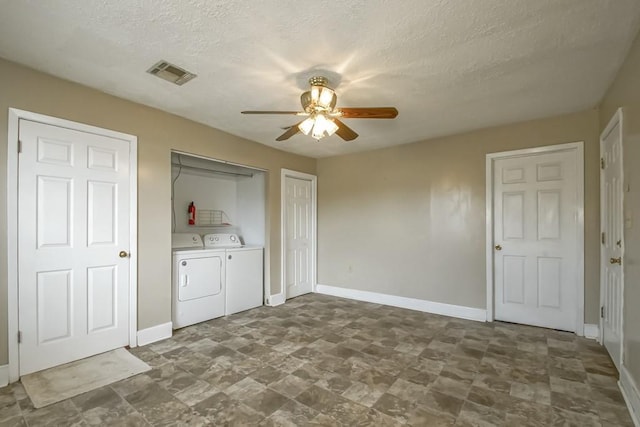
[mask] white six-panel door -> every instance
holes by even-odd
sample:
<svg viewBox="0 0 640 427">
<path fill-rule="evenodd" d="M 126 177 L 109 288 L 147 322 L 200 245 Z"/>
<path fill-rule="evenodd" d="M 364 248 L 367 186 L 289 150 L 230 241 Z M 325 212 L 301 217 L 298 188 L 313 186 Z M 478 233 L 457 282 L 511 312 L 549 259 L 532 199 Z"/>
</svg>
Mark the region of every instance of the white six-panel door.
<svg viewBox="0 0 640 427">
<path fill-rule="evenodd" d="M 106 351 L 129 344 L 129 223 L 129 142 L 118 139 L 20 119 L 19 135 L 23 150 L 19 155 L 18 196 L 19 203 L 18 264 L 19 327 L 21 334 L 19 353 L 20 375 L 26 374 Z"/>
<path fill-rule="evenodd" d="M 285 240 L 285 266 L 284 277 L 286 288 L 286 299 L 312 292 L 312 258 L 313 254 L 312 247 L 313 243 L 312 210 L 312 181 L 305 179 L 301 179 L 285 175 L 285 195 L 285 210 L 284 214 Z"/>
<path fill-rule="evenodd" d="M 620 369 L 623 295 L 622 267 L 623 255 L 623 243 L 622 153 L 621 124 L 618 120 L 611 128 L 606 130 L 601 141 L 602 168 L 601 173 L 601 213 L 602 233 L 601 237 L 602 249 L 601 255 L 602 303 L 602 334 L 603 342 L 617 368 Z"/>
<path fill-rule="evenodd" d="M 572 331 L 577 331 L 577 288 L 578 278 L 577 241 L 578 193 L 576 156 L 572 150 L 556 152 L 533 154 L 495 160 L 493 172 L 493 218 L 495 319 L 512 322 Z"/>
</svg>

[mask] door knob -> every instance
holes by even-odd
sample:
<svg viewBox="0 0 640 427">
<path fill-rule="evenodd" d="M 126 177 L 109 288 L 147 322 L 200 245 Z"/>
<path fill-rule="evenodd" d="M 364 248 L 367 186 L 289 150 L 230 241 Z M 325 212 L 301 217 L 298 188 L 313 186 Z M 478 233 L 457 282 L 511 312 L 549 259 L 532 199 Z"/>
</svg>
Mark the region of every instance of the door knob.
<svg viewBox="0 0 640 427">
<path fill-rule="evenodd" d="M 498 244 L 499 245 L 495 245 L 495 249 L 498 251 L 501 251 L 502 250 L 502 246 Z"/>
<path fill-rule="evenodd" d="M 119 257 L 122 258 L 124 258 L 128 256 L 128 253 L 125 251 L 120 251 L 119 253 Z"/>
<path fill-rule="evenodd" d="M 617 264 L 621 265 L 621 257 L 617 257 L 619 258 L 610 258 L 610 264 Z"/>
</svg>

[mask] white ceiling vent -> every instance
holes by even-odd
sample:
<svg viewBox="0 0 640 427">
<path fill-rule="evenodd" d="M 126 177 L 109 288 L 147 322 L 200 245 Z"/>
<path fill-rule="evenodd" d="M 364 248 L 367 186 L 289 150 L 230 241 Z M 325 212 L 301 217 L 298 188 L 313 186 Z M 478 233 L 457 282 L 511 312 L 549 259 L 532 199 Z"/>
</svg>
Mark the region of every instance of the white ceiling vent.
<svg viewBox="0 0 640 427">
<path fill-rule="evenodd" d="M 180 67 L 163 60 L 161 60 L 152 66 L 147 72 L 158 77 L 178 85 L 182 85 L 196 77 L 197 75 L 189 72 Z"/>
</svg>

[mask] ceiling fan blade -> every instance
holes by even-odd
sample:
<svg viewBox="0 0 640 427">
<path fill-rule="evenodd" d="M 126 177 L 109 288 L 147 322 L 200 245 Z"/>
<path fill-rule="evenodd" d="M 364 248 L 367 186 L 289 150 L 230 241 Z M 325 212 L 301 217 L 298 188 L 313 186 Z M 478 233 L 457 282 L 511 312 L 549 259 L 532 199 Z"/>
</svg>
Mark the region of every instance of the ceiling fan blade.
<svg viewBox="0 0 640 427">
<path fill-rule="evenodd" d="M 338 129 L 335 133 L 344 140 L 346 141 L 350 141 L 358 137 L 358 134 L 345 124 L 339 120 L 334 118 L 333 120 L 336 125 L 338 125 Z"/>
<path fill-rule="evenodd" d="M 282 141 L 286 140 L 295 135 L 299 132 L 299 128 L 298 127 L 299 123 L 296 124 L 288 128 L 289 129 L 277 138 L 276 137 L 276 141 Z"/>
<path fill-rule="evenodd" d="M 341 116 L 343 118 L 366 118 L 387 119 L 391 119 L 395 118 L 398 114 L 398 110 L 393 107 L 351 108 L 346 107 L 337 109 L 342 113 Z"/>
<path fill-rule="evenodd" d="M 242 111 L 241 114 L 277 114 L 296 115 L 305 115 L 308 113 L 297 111 Z"/>
</svg>

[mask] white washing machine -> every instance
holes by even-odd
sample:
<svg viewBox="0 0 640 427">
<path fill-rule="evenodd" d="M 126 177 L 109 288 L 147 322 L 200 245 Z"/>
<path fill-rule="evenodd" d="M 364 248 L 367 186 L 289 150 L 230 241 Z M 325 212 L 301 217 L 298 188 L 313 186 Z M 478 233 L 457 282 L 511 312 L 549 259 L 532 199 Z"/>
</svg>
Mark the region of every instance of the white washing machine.
<svg viewBox="0 0 640 427">
<path fill-rule="evenodd" d="M 174 329 L 183 327 L 225 315 L 226 298 L 225 285 L 226 276 L 225 263 L 225 249 L 205 248 L 200 235 L 192 233 L 173 233 L 172 238 L 173 260 L 172 287 L 172 320 Z"/>
<path fill-rule="evenodd" d="M 263 247 L 243 245 L 237 234 L 209 234 L 204 236 L 204 246 L 210 248 L 223 248 L 225 252 L 225 265 L 226 303 L 225 314 L 229 315 L 263 305 L 264 275 Z"/>
</svg>

